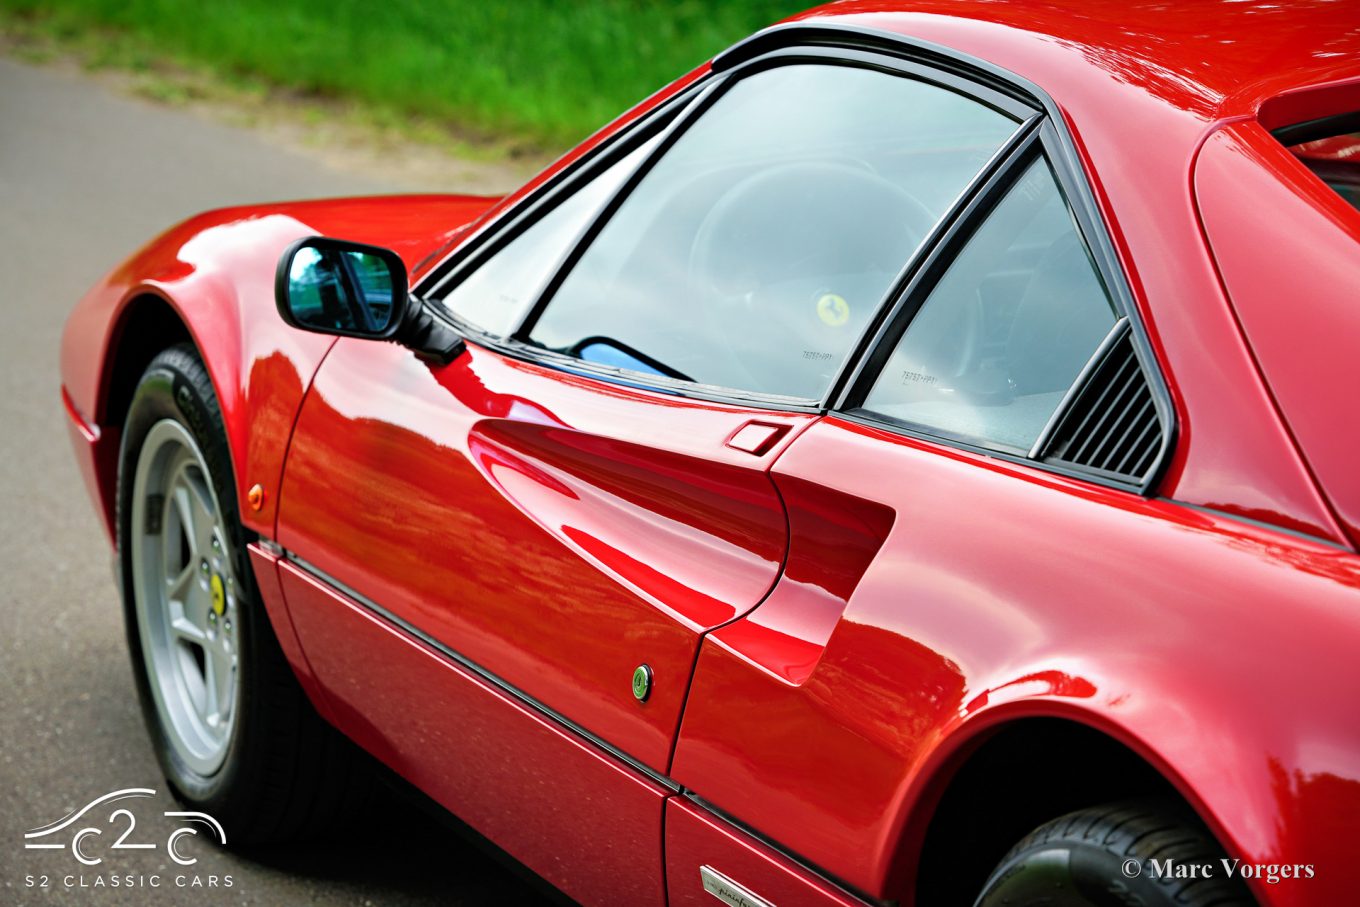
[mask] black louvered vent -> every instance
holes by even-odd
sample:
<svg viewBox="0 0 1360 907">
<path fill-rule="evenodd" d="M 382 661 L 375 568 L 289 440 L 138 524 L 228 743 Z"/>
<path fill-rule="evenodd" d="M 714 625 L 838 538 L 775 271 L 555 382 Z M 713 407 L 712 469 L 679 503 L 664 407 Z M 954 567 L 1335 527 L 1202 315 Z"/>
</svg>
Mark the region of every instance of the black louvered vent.
<svg viewBox="0 0 1360 907">
<path fill-rule="evenodd" d="M 1155 465 L 1163 445 L 1163 428 L 1158 416 L 1151 387 L 1137 359 L 1130 334 L 1126 332 L 1110 347 L 1103 361 L 1094 371 L 1052 436 L 1045 459 L 1092 471 L 1107 477 L 1142 484 Z"/>
</svg>

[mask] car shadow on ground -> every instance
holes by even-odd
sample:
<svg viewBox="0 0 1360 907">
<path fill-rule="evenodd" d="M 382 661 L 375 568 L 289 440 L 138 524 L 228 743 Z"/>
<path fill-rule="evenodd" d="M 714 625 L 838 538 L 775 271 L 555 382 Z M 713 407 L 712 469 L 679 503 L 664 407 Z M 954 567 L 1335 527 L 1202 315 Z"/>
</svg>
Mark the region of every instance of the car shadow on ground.
<svg viewBox="0 0 1360 907">
<path fill-rule="evenodd" d="M 310 879 L 332 890 L 337 887 L 350 889 L 366 903 L 404 905 L 466 905 L 511 903 L 527 907 L 572 903 L 484 838 L 398 780 L 387 780 L 380 786 L 379 800 L 362 815 L 318 841 L 281 847 L 250 848 L 237 851 L 241 858 L 266 870 L 285 875 L 300 883 Z"/>
</svg>

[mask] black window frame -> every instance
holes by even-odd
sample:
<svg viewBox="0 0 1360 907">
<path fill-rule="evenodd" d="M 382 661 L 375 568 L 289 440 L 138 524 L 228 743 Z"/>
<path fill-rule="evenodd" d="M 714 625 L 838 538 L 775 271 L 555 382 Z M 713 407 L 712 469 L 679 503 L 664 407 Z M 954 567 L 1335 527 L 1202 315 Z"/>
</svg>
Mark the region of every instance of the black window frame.
<svg viewBox="0 0 1360 907">
<path fill-rule="evenodd" d="M 687 86 L 615 133 L 602 139 L 599 144 L 566 166 L 511 205 L 478 227 L 472 235 L 463 240 L 423 276 L 410 292 L 416 297 L 440 303 L 435 310 L 467 337 L 492 347 L 499 347 L 498 341 L 513 335 L 489 332 L 457 315 L 442 304 L 443 297 L 527 230 L 598 176 L 664 131 L 704 91 L 705 79 Z M 554 274 L 563 264 L 559 260 L 551 270 Z M 597 210 L 588 217 L 592 221 L 600 214 Z M 573 247 L 579 236 L 571 241 Z"/>
<path fill-rule="evenodd" d="M 915 62 L 859 49 L 796 45 L 771 51 L 718 72 L 709 88 L 684 110 L 651 153 L 610 198 L 581 236 L 511 337 L 528 345 L 529 335 L 556 292 L 632 192 L 692 124 L 701 118 L 732 86 L 757 73 L 784 66 L 807 65 L 843 66 L 880 72 L 888 76 L 911 79 L 948 90 L 1012 117 L 1016 121 L 1015 132 L 1021 131 L 1034 114 L 1029 106 L 1005 94 Z M 720 397 L 824 409 L 830 400 L 829 392 L 818 398 L 789 397 L 679 382 Z M 911 267 L 908 261 L 874 311 L 878 312 L 892 299 L 903 273 Z M 922 244 L 922 249 L 930 247 L 929 236 Z M 953 205 L 943 218 L 948 221 Z M 846 361 L 854 359 L 853 351 Z"/>
<path fill-rule="evenodd" d="M 845 372 L 829 409 L 842 418 L 985 455 L 1144 494 L 1148 493 L 1170 453 L 1175 413 L 1150 348 L 1142 334 L 1137 309 L 1094 202 L 1088 195 L 1085 205 L 1079 193 L 1085 188 L 1075 156 L 1071 154 L 1051 116 L 1036 118 L 970 200 L 953 213 L 938 242 L 915 260 L 913 271 L 902 290 L 854 358 L 856 367 Z M 862 405 L 887 362 L 942 277 L 1031 164 L 1047 162 L 1074 220 L 1079 239 L 1085 246 L 1114 307 L 1114 319 L 1102 342 L 1095 347 L 1029 450 L 1018 452 L 978 443 L 975 439 L 868 410 Z M 1136 481 L 1046 460 L 1053 435 L 1063 417 L 1112 346 L 1127 333 L 1131 333 L 1136 355 L 1149 383 L 1163 434 L 1162 448 L 1146 476 Z"/>
<path fill-rule="evenodd" d="M 897 33 L 848 25 L 789 23 L 759 32 L 713 59 L 711 71 L 601 143 L 468 238 L 418 284 L 416 295 L 446 292 L 578 188 L 659 133 L 660 140 L 587 221 L 516 328 L 507 335 L 490 335 L 440 307 L 440 313 L 473 342 L 507 356 L 594 379 L 662 394 L 745 407 L 821 414 L 1123 490 L 1150 496 L 1174 450 L 1177 428 L 1174 407 L 1104 218 L 1087 181 L 1063 114 L 1046 92 L 1019 76 L 968 55 Z M 926 82 L 963 95 L 1016 118 L 1017 130 L 973 178 L 899 273 L 821 399 L 794 398 L 715 387 L 591 363 L 527 343 L 528 333 L 581 256 L 642 179 L 696 119 L 739 79 L 766 69 L 802 63 L 855 66 Z M 1033 448 L 1021 456 L 860 408 L 859 404 L 939 278 L 1025 168 L 1039 157 L 1046 160 L 1072 213 L 1077 230 L 1115 307 L 1116 322 L 1063 398 Z M 1047 441 L 1115 338 L 1128 332 L 1149 385 L 1162 430 L 1162 444 L 1153 466 L 1138 482 L 1045 460 Z"/>
<path fill-rule="evenodd" d="M 882 313 L 875 334 L 856 352 L 853 369 L 847 369 L 829 410 L 840 418 L 924 440 L 1143 495 L 1151 495 L 1175 447 L 1176 421 L 1170 395 L 1151 347 L 1131 291 L 1061 114 L 1046 95 L 1034 88 L 1035 95 L 1047 108 L 974 194 L 948 217 L 937 243 L 917 258 L 912 275 L 889 311 Z M 880 371 L 945 271 L 1031 163 L 1046 161 L 1071 212 L 1078 233 L 1115 308 L 1115 320 L 1103 341 L 1093 351 L 1029 451 L 1014 453 L 868 410 L 861 406 Z M 1162 442 L 1153 464 L 1142 478 L 1131 480 L 1047 459 L 1054 431 L 1112 346 L 1126 334 L 1130 336 L 1138 362 L 1148 382 L 1162 432 Z"/>
</svg>

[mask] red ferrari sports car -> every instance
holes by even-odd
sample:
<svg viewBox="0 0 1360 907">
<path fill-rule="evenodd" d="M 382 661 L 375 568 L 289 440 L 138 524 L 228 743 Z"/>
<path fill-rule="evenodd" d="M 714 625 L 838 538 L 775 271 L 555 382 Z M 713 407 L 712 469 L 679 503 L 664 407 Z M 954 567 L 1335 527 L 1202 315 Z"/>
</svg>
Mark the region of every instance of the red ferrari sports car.
<svg viewBox="0 0 1360 907">
<path fill-rule="evenodd" d="M 1354 903 L 1360 808 L 1360 422 L 1351 411 L 1360 338 L 1360 28 L 1348 3 L 1091 3 L 850 0 L 759 32 L 640 104 L 508 198 L 417 196 L 276 204 L 208 212 L 171 229 L 116 269 L 77 305 L 63 336 L 63 399 L 85 480 L 114 544 L 132 659 L 152 741 L 176 795 L 218 818 L 235 842 L 305 835 L 345 811 L 377 759 L 575 900 L 607 905 L 1334 905 Z"/>
</svg>

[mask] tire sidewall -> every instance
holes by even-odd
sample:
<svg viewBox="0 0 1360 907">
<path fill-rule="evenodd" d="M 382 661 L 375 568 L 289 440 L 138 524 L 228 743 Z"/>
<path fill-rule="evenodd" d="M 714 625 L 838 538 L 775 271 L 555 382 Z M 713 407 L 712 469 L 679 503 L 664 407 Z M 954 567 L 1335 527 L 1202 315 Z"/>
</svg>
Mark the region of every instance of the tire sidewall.
<svg viewBox="0 0 1360 907">
<path fill-rule="evenodd" d="M 977 907 L 998 907 L 1039 903 L 1077 907 L 1126 907 L 1137 904 L 1146 907 L 1175 907 L 1177 902 L 1166 886 L 1145 875 L 1131 877 L 1122 870 L 1123 858 L 1094 846 L 1067 842 L 1054 842 L 1016 855 L 997 870 L 977 902 Z M 1055 877 L 1061 878 L 1061 886 L 1054 888 Z"/>
<path fill-rule="evenodd" d="M 1193 905 L 1246 905 L 1255 903 L 1243 881 L 1220 873 L 1204 873 L 1199 867 L 1214 867 L 1224 855 L 1222 848 L 1187 805 L 1167 796 L 1113 802 L 1068 813 L 1040 826 L 1010 850 L 985 883 L 974 907 L 1009 907 L 1013 905 L 1042 904 L 1057 907 L 1177 907 Z M 1177 871 L 1150 872 L 1154 858 L 1176 865 Z"/>
<path fill-rule="evenodd" d="M 160 767 L 177 797 L 218 816 L 228 809 L 232 791 L 238 789 L 249 772 L 246 756 L 251 752 L 250 740 L 257 709 L 252 679 L 257 662 L 260 610 L 253 576 L 246 561 L 245 536 L 240 525 L 233 470 L 216 396 L 198 357 L 185 348 L 172 348 L 154 359 L 142 377 L 132 399 L 120 447 L 117 504 L 117 558 L 127 640 L 140 704 Z M 162 725 L 144 658 L 132 572 L 131 527 L 133 485 L 144 442 L 152 427 L 166 418 L 185 426 L 197 445 L 208 469 L 222 524 L 229 535 L 235 575 L 238 583 L 237 614 L 239 648 L 237 713 L 222 765 L 210 775 L 201 775 L 186 764 L 169 739 L 172 731 Z"/>
</svg>

